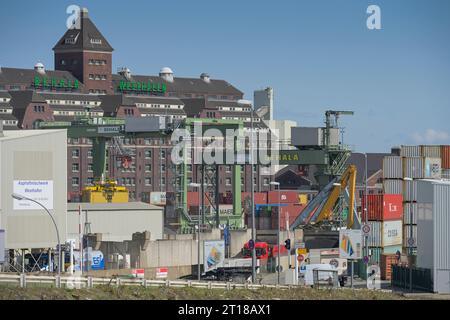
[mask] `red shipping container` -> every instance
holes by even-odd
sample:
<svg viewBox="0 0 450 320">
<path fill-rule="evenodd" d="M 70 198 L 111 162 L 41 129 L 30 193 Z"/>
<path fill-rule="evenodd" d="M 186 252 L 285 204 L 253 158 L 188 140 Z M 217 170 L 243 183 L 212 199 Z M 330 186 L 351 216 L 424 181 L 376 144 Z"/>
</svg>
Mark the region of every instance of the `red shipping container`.
<svg viewBox="0 0 450 320">
<path fill-rule="evenodd" d="M 299 204 L 300 200 L 299 197 L 299 193 L 295 191 L 286 191 L 280 190 L 282 191 L 275 190 L 277 191 L 269 191 L 268 194 L 268 204 L 276 204 L 280 202 L 282 203 Z"/>
<path fill-rule="evenodd" d="M 281 211 L 279 219 L 280 219 L 280 230 L 286 230 L 286 221 L 288 220 L 290 226 L 301 213 L 306 206 L 307 205 L 293 204 L 289 204 L 289 205 L 281 207 Z M 273 209 L 272 218 L 272 226 L 273 230 L 278 228 L 278 211 L 276 210 L 280 209 L 277 207 L 274 211 Z"/>
<path fill-rule="evenodd" d="M 267 204 L 267 193 L 265 192 L 261 192 L 257 193 L 254 193 L 254 201 L 255 205 L 258 204 Z M 247 198 L 251 199 L 251 193 L 247 192 L 242 192 L 242 201 L 243 201 Z"/>
<path fill-rule="evenodd" d="M 441 146 L 441 168 L 444 169 L 450 169 L 450 145 L 445 145 Z"/>
<path fill-rule="evenodd" d="M 402 220 L 403 212 L 403 195 L 393 194 L 394 195 L 389 194 L 373 195 L 372 194 L 367 196 L 368 200 L 368 212 L 369 210 L 368 220 L 376 221 L 393 220 Z M 361 200 L 362 204 L 362 221 L 366 221 L 365 214 L 365 197 L 364 194 Z"/>
<path fill-rule="evenodd" d="M 198 206 L 199 204 L 199 199 L 198 192 L 193 192 L 189 191 L 187 195 L 187 202 L 188 206 Z M 210 206 L 211 204 L 206 196 L 204 198 L 204 205 L 206 206 Z M 201 199 L 200 200 L 201 202 Z"/>
</svg>

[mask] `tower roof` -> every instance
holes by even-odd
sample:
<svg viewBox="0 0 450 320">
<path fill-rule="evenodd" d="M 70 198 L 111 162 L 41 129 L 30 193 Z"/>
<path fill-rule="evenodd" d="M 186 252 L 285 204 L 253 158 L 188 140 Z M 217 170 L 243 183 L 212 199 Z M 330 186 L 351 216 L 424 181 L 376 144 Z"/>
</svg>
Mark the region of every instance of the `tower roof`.
<svg viewBox="0 0 450 320">
<path fill-rule="evenodd" d="M 53 48 L 54 51 L 85 50 L 108 52 L 112 52 L 114 50 L 105 38 L 90 19 L 86 8 L 83 8 L 80 12 L 79 23 L 75 24 L 72 28 L 67 30 L 66 32 Z"/>
</svg>

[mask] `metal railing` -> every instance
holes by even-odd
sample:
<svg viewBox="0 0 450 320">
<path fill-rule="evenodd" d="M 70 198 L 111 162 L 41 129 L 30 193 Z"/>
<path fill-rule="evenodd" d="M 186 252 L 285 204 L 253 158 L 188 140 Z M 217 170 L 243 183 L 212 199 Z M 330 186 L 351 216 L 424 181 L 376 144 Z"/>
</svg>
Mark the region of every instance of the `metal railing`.
<svg viewBox="0 0 450 320">
<path fill-rule="evenodd" d="M 161 280 L 133 279 L 116 277 L 110 278 L 83 277 L 73 276 L 40 276 L 21 274 L 0 274 L 0 287 L 3 285 L 11 285 L 23 288 L 35 286 L 46 286 L 60 288 L 73 288 L 71 289 L 92 288 L 99 285 L 122 286 L 162 287 L 185 288 L 190 287 L 194 288 L 215 289 L 223 289 L 227 290 L 238 289 L 248 289 L 252 290 L 270 288 L 284 289 L 288 290 L 296 287 L 292 285 L 265 285 L 246 283 L 220 282 L 204 281 L 168 280 Z"/>
</svg>

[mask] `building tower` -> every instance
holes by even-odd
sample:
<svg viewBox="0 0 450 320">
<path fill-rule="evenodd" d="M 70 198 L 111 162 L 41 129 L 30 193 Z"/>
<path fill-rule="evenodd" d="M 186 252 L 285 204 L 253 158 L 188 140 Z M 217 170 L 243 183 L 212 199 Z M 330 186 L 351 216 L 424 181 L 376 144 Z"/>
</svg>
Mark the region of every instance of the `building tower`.
<svg viewBox="0 0 450 320">
<path fill-rule="evenodd" d="M 73 24 L 72 28 L 68 29 L 64 35 L 54 47 L 55 70 L 69 71 L 80 81 L 85 85 L 85 89 L 87 93 L 108 94 L 113 93 L 112 80 L 112 55 L 113 49 L 105 38 L 90 19 L 86 7 L 80 10 L 79 22 Z"/>
<path fill-rule="evenodd" d="M 264 120 L 273 120 L 273 107 L 274 109 L 273 100 L 273 89 L 269 87 L 266 88 L 261 90 L 258 90 L 254 91 L 254 107 L 257 114 Z"/>
</svg>

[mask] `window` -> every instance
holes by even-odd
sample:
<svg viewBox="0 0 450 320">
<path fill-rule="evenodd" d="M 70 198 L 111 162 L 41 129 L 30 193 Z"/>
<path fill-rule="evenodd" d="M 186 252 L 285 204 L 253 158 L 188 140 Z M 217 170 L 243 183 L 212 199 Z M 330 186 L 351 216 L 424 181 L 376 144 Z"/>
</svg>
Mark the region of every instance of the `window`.
<svg viewBox="0 0 450 320">
<path fill-rule="evenodd" d="M 74 158 L 78 158 L 79 156 L 79 149 L 75 149 L 73 150 L 72 151 L 72 157 Z"/>
<path fill-rule="evenodd" d="M 145 178 L 145 184 L 146 186 L 150 186 L 152 184 L 151 179 L 152 178 L 149 177 Z"/>
<path fill-rule="evenodd" d="M 253 179 L 253 184 L 256 185 L 257 184 L 257 180 L 255 176 Z"/>
<path fill-rule="evenodd" d="M 163 176 L 163 178 L 161 178 L 161 184 L 163 187 L 166 183 L 166 180 Z"/>
<path fill-rule="evenodd" d="M 165 172 L 166 170 L 166 166 L 167 165 L 163 164 L 161 166 L 161 172 Z"/>
<path fill-rule="evenodd" d="M 145 167 L 145 171 L 147 172 L 151 172 L 151 164 L 146 164 Z"/>
<path fill-rule="evenodd" d="M 72 171 L 74 172 L 78 172 L 79 170 L 79 164 L 77 163 L 73 163 L 72 166 Z"/>
<path fill-rule="evenodd" d="M 166 157 L 166 151 L 165 150 L 161 150 L 161 159 L 165 159 Z"/>
<path fill-rule="evenodd" d="M 79 178 L 77 177 L 72 177 L 72 186 L 79 186 Z"/>
<path fill-rule="evenodd" d="M 245 178 L 241 177 L 241 185 L 244 185 L 244 179 Z"/>
<path fill-rule="evenodd" d="M 231 178 L 226 178 L 226 185 L 229 186 L 231 185 Z"/>
<path fill-rule="evenodd" d="M 192 165 L 190 164 L 188 165 L 187 166 L 187 170 L 188 172 L 192 172 Z"/>
<path fill-rule="evenodd" d="M 264 182 L 263 182 L 265 186 L 268 186 L 269 184 L 269 178 L 264 178 Z"/>
<path fill-rule="evenodd" d="M 90 163 L 88 165 L 88 172 L 93 172 L 93 165 L 94 164 Z"/>
<path fill-rule="evenodd" d="M 90 158 L 92 158 L 93 154 L 93 149 L 89 149 L 87 153 L 87 157 Z"/>
<path fill-rule="evenodd" d="M 93 74 L 89 74 L 89 80 L 94 80 L 94 75 Z M 91 91 L 91 90 L 90 89 L 90 91 Z M 92 91 L 93 91 L 93 90 L 92 89 Z"/>
<path fill-rule="evenodd" d="M 146 159 L 150 159 L 152 157 L 152 153 L 151 150 L 146 150 L 145 153 L 145 157 Z"/>
<path fill-rule="evenodd" d="M 94 179 L 93 177 L 88 177 L 87 180 L 87 185 L 93 185 Z"/>
<path fill-rule="evenodd" d="M 226 172 L 229 173 L 231 172 L 231 165 L 227 165 L 226 168 Z"/>
</svg>

